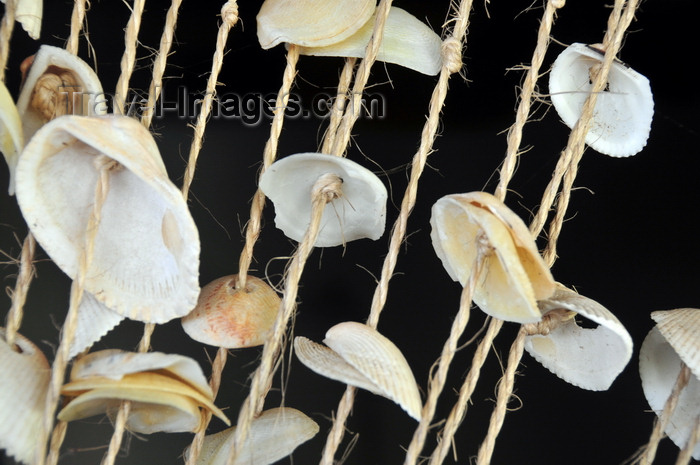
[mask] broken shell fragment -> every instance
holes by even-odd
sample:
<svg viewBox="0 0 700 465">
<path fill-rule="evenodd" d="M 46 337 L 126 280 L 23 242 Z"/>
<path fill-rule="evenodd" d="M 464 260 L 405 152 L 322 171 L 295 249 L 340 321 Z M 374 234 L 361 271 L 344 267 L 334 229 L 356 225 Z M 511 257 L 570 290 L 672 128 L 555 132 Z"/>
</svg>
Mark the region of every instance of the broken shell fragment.
<svg viewBox="0 0 700 465">
<path fill-rule="evenodd" d="M 14 195 L 15 173 L 19 156 L 24 146 L 24 139 L 21 120 L 16 106 L 11 96 L 4 83 L 0 81 L 0 147 L 9 169 L 9 186 L 8 191 L 9 195 Z"/>
<path fill-rule="evenodd" d="M 551 273 L 538 252 L 534 239 L 528 229 L 519 217 L 494 196 L 485 192 L 470 193 L 449 195 L 441 198 L 432 206 L 431 227 L 431 238 L 434 249 L 451 278 L 465 286 L 469 279 L 479 259 L 483 260 L 483 270 L 476 284 L 473 300 L 486 313 L 499 319 L 521 323 L 533 323 L 539 321 L 542 315 L 536 301 L 548 298 L 555 291 L 555 284 Z"/>
<path fill-rule="evenodd" d="M 86 230 L 95 200 L 95 189 L 102 169 L 107 171 L 108 189 L 101 211 L 101 220 L 94 239 L 94 253 L 85 277 L 85 289 L 108 308 L 125 317 L 151 323 L 163 323 L 186 314 L 196 305 L 198 294 L 199 239 L 197 229 L 181 193 L 169 179 L 153 136 L 137 120 L 124 116 L 86 117 L 67 115 L 49 122 L 39 130 L 25 148 L 18 164 L 16 181 L 17 199 L 23 214 L 34 236 L 56 264 L 73 280 L 77 276 L 80 258 L 86 243 Z"/>
<path fill-rule="evenodd" d="M 310 46 L 323 46 L 338 42 L 352 35 L 370 19 L 376 7 L 376 0 L 266 0 L 261 7 L 257 16 L 257 32 L 259 43 L 263 49 L 269 49 L 283 42 L 297 45 Z"/>
<path fill-rule="evenodd" d="M 369 326 L 355 322 L 343 322 L 334 326 L 327 331 L 324 341 L 328 348 L 302 337 L 296 337 L 294 341 L 295 352 L 300 361 L 310 369 L 322 375 L 366 390 L 394 401 L 414 419 L 420 419 L 422 405 L 418 387 L 409 365 L 401 352 L 391 341 Z"/>
<path fill-rule="evenodd" d="M 32 39 L 38 40 L 40 36 L 42 18 L 43 16 L 43 0 L 15 0 L 15 18 Z M 2 0 L 4 4 L 7 0 Z"/>
<path fill-rule="evenodd" d="M 312 438 L 318 433 L 319 429 L 318 425 L 306 415 L 296 409 L 284 407 L 264 411 L 260 416 L 252 420 L 246 441 L 242 444 L 235 460 L 232 465 L 268 465 L 290 455 L 298 446 Z M 222 465 L 226 464 L 235 433 L 235 426 L 214 434 L 205 436 L 201 451 L 196 461 L 196 465 Z M 189 456 L 189 449 L 186 449 L 185 456 Z"/>
<path fill-rule="evenodd" d="M 253 276 L 247 276 L 245 289 L 238 289 L 238 274 L 219 278 L 202 287 L 197 306 L 181 320 L 183 328 L 190 337 L 205 344 L 232 349 L 258 346 L 264 344 L 268 334 L 274 324 L 281 300 L 277 293 L 263 280 Z"/>
<path fill-rule="evenodd" d="M 442 42 L 439 36 L 425 24 L 401 8 L 391 7 L 385 25 L 381 44 L 378 51 L 377 60 L 400 65 L 428 75 L 436 75 L 440 70 L 442 65 L 441 50 Z M 373 33 L 376 14 L 368 21 L 354 34 L 342 41 L 325 46 L 299 47 L 299 53 L 303 55 L 320 56 L 332 56 L 364 58 L 367 46 Z"/>
<path fill-rule="evenodd" d="M 615 157 L 626 157 L 636 154 L 644 148 L 649 135 L 654 109 L 653 97 L 648 79 L 619 61 L 614 61 L 611 66 L 606 89 L 598 94 L 589 132 L 586 136 L 586 143 L 598 152 Z M 567 126 L 573 128 L 581 116 L 584 104 L 590 93 L 595 74 L 602 63 L 604 54 L 598 48 L 575 42 L 562 52 L 555 61 L 550 74 L 549 87 L 552 102 L 560 117 Z"/>
<path fill-rule="evenodd" d="M 550 297 L 538 302 L 540 309 L 544 315 L 554 312 L 574 312 L 598 324 L 597 328 L 586 328 L 579 326 L 572 314 L 569 318 L 565 317 L 547 334 L 527 335 L 525 341 L 525 349 L 539 362 L 557 376 L 571 384 L 590 390 L 606 390 L 625 367 L 631 358 L 633 349 L 632 339 L 624 327 L 613 314 L 597 302 L 568 289 L 559 284 L 554 294 Z"/>
<path fill-rule="evenodd" d="M 282 158 L 271 165 L 262 175 L 260 181 L 260 188 L 275 205 L 275 224 L 288 238 L 301 242 L 310 222 L 312 206 L 312 191 L 315 184 L 322 176 L 330 174 L 339 178 L 342 190 L 340 197 L 330 201 L 324 210 L 316 247 L 331 247 L 362 238 L 378 239 L 384 233 L 387 195 L 387 190 L 377 176 L 367 169 L 348 159 L 319 153 L 301 153 Z"/>
</svg>

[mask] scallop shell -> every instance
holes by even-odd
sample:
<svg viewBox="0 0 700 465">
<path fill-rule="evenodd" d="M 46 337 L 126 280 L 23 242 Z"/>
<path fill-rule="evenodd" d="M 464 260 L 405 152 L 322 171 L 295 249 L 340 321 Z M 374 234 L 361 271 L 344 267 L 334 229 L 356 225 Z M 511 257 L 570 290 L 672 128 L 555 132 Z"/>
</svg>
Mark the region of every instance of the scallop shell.
<svg viewBox="0 0 700 465">
<path fill-rule="evenodd" d="M 88 292 L 84 292 L 78 309 L 76 330 L 72 339 L 69 351 L 69 358 L 71 359 L 80 353 L 89 348 L 126 318 L 111 310 L 96 299 L 93 295 Z"/>
<path fill-rule="evenodd" d="M 659 417 L 663 411 L 664 406 L 673 389 L 681 369 L 681 359 L 670 343 L 666 340 L 657 325 L 649 332 L 641 347 L 639 357 L 639 367 L 643 390 L 649 404 Z M 676 407 L 667 423 L 664 431 L 675 444 L 681 449 L 685 447 L 700 414 L 700 381 L 697 376 L 692 375 L 686 387 L 680 391 Z M 700 443 L 694 447 L 692 455 L 696 460 L 700 460 Z M 697 339 L 697 325 L 696 327 L 696 341 Z"/>
<path fill-rule="evenodd" d="M 364 389 L 392 400 L 398 404 L 414 419 L 420 419 L 422 406 L 418 386 L 406 360 L 398 348 L 388 339 L 375 330 L 366 325 L 354 322 L 343 322 L 334 326 L 327 331 L 324 342 L 330 349 L 302 337 L 296 337 L 294 342 L 296 355 L 303 364 L 321 375 Z"/>
<path fill-rule="evenodd" d="M 15 15 L 16 19 L 32 39 L 39 40 L 41 28 L 41 23 L 43 15 L 43 0 L 15 0 L 15 7 L 16 8 Z M 4 4 L 7 0 L 2 0 Z"/>
<path fill-rule="evenodd" d="M 586 136 L 586 143 L 598 152 L 615 157 L 627 157 L 637 153 L 643 149 L 648 138 L 654 111 L 653 95 L 647 78 L 617 60 L 612 65 L 608 78 L 608 87 L 598 95 L 589 132 Z M 603 53 L 594 47 L 575 42 L 562 52 L 555 61 L 550 74 L 549 87 L 552 103 L 565 124 L 571 128 L 576 124 L 582 113 L 584 103 L 589 95 L 592 87 L 591 71 L 593 67 L 602 63 Z"/>
<path fill-rule="evenodd" d="M 556 291 L 550 298 L 537 302 L 543 314 L 553 311 L 570 310 L 591 320 L 599 325 L 596 329 L 580 327 L 574 318 L 567 319 L 546 335 L 528 335 L 525 340 L 525 349 L 540 363 L 560 378 L 583 389 L 596 390 L 607 390 L 615 379 L 623 370 L 632 356 L 633 344 L 631 337 L 624 327 L 612 313 L 597 302 L 568 289 L 560 284 Z"/>
<path fill-rule="evenodd" d="M 24 146 L 24 139 L 21 121 L 18 111 L 12 98 L 4 83 L 0 81 L 0 151 L 2 151 L 9 169 L 10 178 L 8 191 L 9 195 L 14 195 L 15 171 L 19 156 Z"/>
<path fill-rule="evenodd" d="M 673 348 L 682 360 L 690 369 L 696 378 L 700 378 L 700 309 L 690 308 L 681 308 L 673 310 L 652 312 L 651 317 L 657 323 L 657 327 L 666 340 Z"/>
<path fill-rule="evenodd" d="M 442 59 L 441 52 L 442 42 L 439 36 L 430 28 L 411 14 L 400 8 L 391 7 L 386 21 L 381 44 L 377 56 L 377 60 L 400 65 L 428 75 L 437 75 L 442 67 Z M 320 47 L 299 47 L 299 53 L 303 55 L 320 56 L 334 56 L 364 58 L 367 46 L 373 33 L 376 14 L 367 23 L 351 36 L 340 42 Z"/>
<path fill-rule="evenodd" d="M 542 318 L 536 301 L 548 298 L 555 291 L 555 284 L 551 273 L 538 252 L 534 239 L 522 220 L 491 194 L 483 192 L 472 192 L 463 194 L 453 194 L 441 198 L 432 206 L 431 227 L 431 238 L 434 249 L 452 279 L 466 285 L 475 266 L 479 250 L 485 247 L 483 269 L 472 300 L 485 312 L 500 319 L 522 323 L 534 323 Z"/>
<path fill-rule="evenodd" d="M 386 212 L 387 190 L 377 176 L 367 169 L 348 159 L 319 153 L 301 153 L 282 158 L 270 166 L 260 178 L 260 189 L 273 201 L 275 208 L 275 225 L 288 237 L 297 241 L 301 241 L 310 223 L 311 211 L 311 193 L 313 185 L 322 175 L 330 173 L 339 176 L 342 181 L 343 196 L 329 203 L 324 210 L 316 247 L 327 247 L 340 245 L 361 238 L 368 238 L 376 240 L 384 234 L 386 220 L 385 216 Z"/>
<path fill-rule="evenodd" d="M 241 446 L 236 459 L 231 465 L 269 465 L 291 454 L 298 446 L 312 438 L 318 433 L 319 429 L 318 425 L 303 413 L 293 408 L 283 407 L 264 411 L 261 415 L 252 421 L 247 439 Z M 236 428 L 235 426 L 218 433 L 206 436 L 200 453 L 196 461 L 196 465 L 226 465 Z M 189 454 L 189 448 L 185 453 L 186 458 Z"/>
<path fill-rule="evenodd" d="M 0 328 L 0 372 L 3 379 L 0 385 L 0 449 L 5 449 L 7 454 L 19 461 L 28 464 L 33 463 L 37 437 L 41 435 L 45 400 L 50 378 L 50 367 L 43 353 L 30 341 L 20 334 L 16 335 L 15 344 L 20 348 L 21 352 L 14 351 L 5 341 L 5 328 Z"/>
<path fill-rule="evenodd" d="M 268 334 L 274 324 L 281 300 L 277 293 L 263 280 L 253 276 L 247 276 L 245 290 L 237 289 L 238 275 L 232 275 L 216 279 L 202 288 L 197 305 L 194 310 L 181 320 L 183 328 L 190 337 L 205 344 L 232 349 L 258 346 L 264 344 Z"/>
<path fill-rule="evenodd" d="M 350 36 L 369 21 L 376 7 L 376 0 L 266 0 L 261 7 L 257 16 L 257 32 L 259 43 L 263 49 L 269 49 L 283 42 L 306 46 L 323 46 L 338 42 Z"/>
<path fill-rule="evenodd" d="M 99 174 L 96 164 L 102 158 L 119 162 L 109 173 L 109 188 L 101 213 L 101 221 L 95 238 L 94 253 L 85 277 L 85 289 L 110 309 L 128 318 L 151 323 L 163 323 L 186 314 L 196 305 L 198 294 L 199 241 L 198 232 L 182 195 L 169 179 L 153 137 L 137 120 L 124 116 L 86 117 L 68 115 L 56 119 L 43 126 L 26 146 L 17 168 L 17 199 L 23 214 L 36 239 L 59 267 L 74 280 L 77 274 L 79 260 L 84 246 L 86 229 L 95 199 L 95 187 Z"/>
</svg>

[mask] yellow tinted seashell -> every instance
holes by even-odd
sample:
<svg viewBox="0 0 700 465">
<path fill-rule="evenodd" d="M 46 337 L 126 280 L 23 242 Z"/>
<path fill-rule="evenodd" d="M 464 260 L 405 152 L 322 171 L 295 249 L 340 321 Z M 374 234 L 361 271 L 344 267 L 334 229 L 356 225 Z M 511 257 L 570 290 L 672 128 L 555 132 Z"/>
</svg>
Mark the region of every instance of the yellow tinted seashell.
<svg viewBox="0 0 700 465">
<path fill-rule="evenodd" d="M 19 156 L 24 146 L 24 139 L 20 117 L 18 111 L 12 98 L 4 83 L 0 81 L 0 147 L 9 169 L 10 177 L 8 191 L 9 195 L 14 195 L 15 171 Z"/>
<path fill-rule="evenodd" d="M 38 40 L 40 36 L 42 18 L 43 16 L 43 0 L 16 0 L 15 9 L 16 7 L 15 15 L 16 19 L 32 39 Z M 2 0 L 4 4 L 7 0 Z"/>
</svg>

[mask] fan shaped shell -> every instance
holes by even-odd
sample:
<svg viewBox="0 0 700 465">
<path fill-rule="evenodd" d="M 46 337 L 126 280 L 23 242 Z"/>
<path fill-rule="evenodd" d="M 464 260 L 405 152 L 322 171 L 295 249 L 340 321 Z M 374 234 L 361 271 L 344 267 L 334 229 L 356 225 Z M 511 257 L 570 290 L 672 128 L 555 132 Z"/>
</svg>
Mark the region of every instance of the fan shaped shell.
<svg viewBox="0 0 700 465">
<path fill-rule="evenodd" d="M 666 340 L 673 348 L 681 359 L 690 369 L 696 378 L 700 378 L 700 309 L 690 308 L 681 308 L 673 310 L 652 312 L 651 317 L 657 323 L 657 327 Z"/>
<path fill-rule="evenodd" d="M 94 343 L 98 341 L 121 322 L 125 317 L 113 311 L 99 301 L 90 293 L 84 291 L 77 313 L 77 324 L 74 336 L 71 341 L 71 345 L 69 351 L 69 358 L 71 359 L 85 350 L 90 348 Z"/>
</svg>

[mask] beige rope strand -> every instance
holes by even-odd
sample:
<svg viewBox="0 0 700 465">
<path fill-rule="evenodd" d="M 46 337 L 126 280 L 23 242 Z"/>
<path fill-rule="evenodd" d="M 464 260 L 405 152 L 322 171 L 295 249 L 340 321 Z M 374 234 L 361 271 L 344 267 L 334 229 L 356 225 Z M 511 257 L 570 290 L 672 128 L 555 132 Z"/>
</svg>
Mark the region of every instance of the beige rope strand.
<svg viewBox="0 0 700 465">
<path fill-rule="evenodd" d="M 345 63 L 340 76 L 336 96 L 330 111 L 329 125 L 326 131 L 321 150 L 321 153 L 329 154 L 333 146 L 346 104 L 354 69 L 357 59 L 353 57 L 346 58 Z"/>
<path fill-rule="evenodd" d="M 108 449 L 101 463 L 103 465 L 112 465 L 116 462 L 116 457 L 120 449 L 124 433 L 126 429 L 126 422 L 131 409 L 131 401 L 122 401 L 114 422 L 114 430 L 109 443 Z"/>
<path fill-rule="evenodd" d="M 31 232 L 29 232 L 24 240 L 21 252 L 18 276 L 12 295 L 11 307 L 8 313 L 6 322 L 5 339 L 9 346 L 13 347 L 16 335 L 21 325 L 23 317 L 23 309 L 28 291 L 35 271 L 32 263 L 36 246 L 36 242 Z"/>
<path fill-rule="evenodd" d="M 58 463 L 60 452 L 61 445 L 63 444 L 67 430 L 67 421 L 58 421 L 55 426 L 52 433 L 50 445 L 49 452 L 46 462 L 49 465 L 54 465 Z"/>
<path fill-rule="evenodd" d="M 5 12 L 0 23 L 0 81 L 4 82 L 7 63 L 9 57 L 10 41 L 14 27 L 16 10 L 16 0 L 6 0 L 5 5 Z"/>
<path fill-rule="evenodd" d="M 130 18 L 127 24 L 125 36 L 125 49 L 121 59 L 120 67 L 121 71 L 116 87 L 113 105 L 113 113 L 119 115 L 124 114 L 125 101 L 128 93 L 129 83 L 135 65 L 136 55 L 136 49 L 143 10 L 145 5 L 145 0 L 134 0 L 134 4 Z"/>
<path fill-rule="evenodd" d="M 690 435 L 686 444 L 679 452 L 675 465 L 688 465 L 692 457 L 693 452 L 695 447 L 700 441 L 700 416 L 697 416 L 696 418 L 694 427 Z"/>
<path fill-rule="evenodd" d="M 86 0 L 74 0 L 74 4 L 71 17 L 70 30 L 70 34 L 67 42 L 66 49 L 68 52 L 74 55 L 78 55 L 79 45 L 79 38 L 86 12 Z"/>
</svg>

